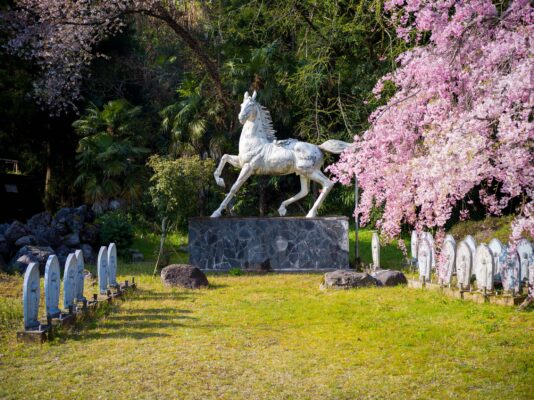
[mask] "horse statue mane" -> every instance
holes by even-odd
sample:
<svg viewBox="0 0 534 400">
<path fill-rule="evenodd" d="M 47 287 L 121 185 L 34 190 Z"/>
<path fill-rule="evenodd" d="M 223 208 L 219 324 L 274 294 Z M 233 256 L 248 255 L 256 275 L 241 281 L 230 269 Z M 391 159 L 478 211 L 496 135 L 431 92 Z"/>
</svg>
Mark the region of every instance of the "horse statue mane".
<svg viewBox="0 0 534 400">
<path fill-rule="evenodd" d="M 277 140 L 277 138 L 275 134 L 276 132 L 273 127 L 273 123 L 272 118 L 270 113 L 266 107 L 258 103 L 259 109 L 260 109 L 261 117 L 262 129 L 266 137 L 269 141 L 273 142 Z"/>
</svg>

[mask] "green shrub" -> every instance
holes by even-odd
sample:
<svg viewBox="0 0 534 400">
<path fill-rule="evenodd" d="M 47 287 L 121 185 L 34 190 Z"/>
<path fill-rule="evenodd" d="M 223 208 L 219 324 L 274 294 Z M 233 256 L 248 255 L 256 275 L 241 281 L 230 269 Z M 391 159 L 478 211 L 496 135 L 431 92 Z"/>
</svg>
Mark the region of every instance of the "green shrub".
<svg viewBox="0 0 534 400">
<path fill-rule="evenodd" d="M 231 276 L 239 276 L 243 275 L 243 270 L 242 272 L 241 268 L 233 267 L 235 268 L 231 268 L 228 270 L 228 274 Z"/>
<path fill-rule="evenodd" d="M 131 219 L 129 215 L 121 211 L 114 211 L 105 214 L 98 219 L 101 226 L 100 236 L 102 245 L 107 245 L 112 242 L 117 246 L 117 251 L 122 255 L 126 254 L 128 248 L 132 245 L 134 237 L 134 231 Z"/>
</svg>

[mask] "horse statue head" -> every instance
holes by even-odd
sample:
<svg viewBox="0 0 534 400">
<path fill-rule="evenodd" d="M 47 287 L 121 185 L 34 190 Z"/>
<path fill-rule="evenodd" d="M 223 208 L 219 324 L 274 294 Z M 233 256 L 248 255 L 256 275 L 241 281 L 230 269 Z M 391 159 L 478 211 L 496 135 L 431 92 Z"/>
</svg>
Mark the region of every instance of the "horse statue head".
<svg viewBox="0 0 534 400">
<path fill-rule="evenodd" d="M 244 99 L 241 105 L 240 111 L 238 115 L 238 118 L 241 124 L 244 124 L 248 120 L 254 121 L 258 113 L 256 99 L 257 93 L 258 92 L 254 91 L 251 97 L 247 90 L 244 95 Z"/>
</svg>

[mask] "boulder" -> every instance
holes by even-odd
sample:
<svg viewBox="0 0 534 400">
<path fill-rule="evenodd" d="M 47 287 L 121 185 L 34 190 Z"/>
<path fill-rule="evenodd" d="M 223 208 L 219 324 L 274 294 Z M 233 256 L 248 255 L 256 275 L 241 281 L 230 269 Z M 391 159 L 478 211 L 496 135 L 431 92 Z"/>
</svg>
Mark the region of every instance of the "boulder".
<svg viewBox="0 0 534 400">
<path fill-rule="evenodd" d="M 44 274 L 45 267 L 48 257 L 52 254 L 54 254 L 54 250 L 50 247 L 46 246 L 33 246 L 29 245 L 21 248 L 17 253 L 13 259 L 11 263 L 17 270 L 23 273 L 30 262 L 38 262 L 41 274 Z"/>
<path fill-rule="evenodd" d="M 27 228 L 31 230 L 32 231 L 40 228 L 47 227 L 50 225 L 52 218 L 51 213 L 47 211 L 36 214 L 28 219 L 26 224 Z"/>
<path fill-rule="evenodd" d="M 60 266 L 64 266 L 66 260 L 69 254 L 75 251 L 75 249 L 72 249 L 62 244 L 56 248 L 55 254 L 57 255 Z"/>
<path fill-rule="evenodd" d="M 35 237 L 39 245 L 47 245 L 55 247 L 61 244 L 62 239 L 60 234 L 58 230 L 54 227 L 40 226 L 41 227 L 36 227 L 32 229 L 32 233 Z"/>
<path fill-rule="evenodd" d="M 23 224 L 19 221 L 14 221 L 6 230 L 4 234 L 5 238 L 11 243 L 15 243 L 18 239 L 29 234 L 30 233 Z"/>
<path fill-rule="evenodd" d="M 68 222 L 71 217 L 72 209 L 70 208 L 61 208 L 56 214 L 52 221 L 51 226 L 58 231 L 60 235 L 66 235 L 69 231 Z"/>
<path fill-rule="evenodd" d="M 79 234 L 80 236 L 80 240 L 85 243 L 88 243 L 94 246 L 99 244 L 99 226 L 91 223 L 89 224 L 85 223 L 83 227 Z"/>
<path fill-rule="evenodd" d="M 19 248 L 22 247 L 30 245 L 37 245 L 38 243 L 37 239 L 32 235 L 21 236 L 15 243 L 15 246 Z"/>
<path fill-rule="evenodd" d="M 10 224 L 6 223 L 2 223 L 1 225 L 0 223 L 0 234 L 4 235 L 4 234 L 8 227 L 9 229 Z"/>
<path fill-rule="evenodd" d="M 362 287 L 377 286 L 378 282 L 375 278 L 368 274 L 349 270 L 335 270 L 325 274 L 321 288 L 324 289 L 332 288 L 337 289 L 345 289 Z"/>
<path fill-rule="evenodd" d="M 162 269 L 161 274 L 161 279 L 165 287 L 182 287 L 192 289 L 203 287 L 207 287 L 209 283 L 205 274 L 199 269 L 191 265 L 183 264 L 172 264 Z"/>
<path fill-rule="evenodd" d="M 394 270 L 379 270 L 372 273 L 371 275 L 379 282 L 379 286 L 390 286 L 405 285 L 407 284 L 407 280 L 405 276 L 402 272 Z"/>
<path fill-rule="evenodd" d="M 80 248 L 82 251 L 84 259 L 84 262 L 90 264 L 95 264 L 96 262 L 96 255 L 94 251 L 92 246 L 89 244 L 85 243 L 80 245 Z"/>
<path fill-rule="evenodd" d="M 72 210 L 72 212 L 68 214 L 66 222 L 68 229 L 73 232 L 78 233 L 82 230 L 84 225 L 86 212 L 86 207 L 82 206 Z"/>
<path fill-rule="evenodd" d="M 70 247 L 75 247 L 79 245 L 80 243 L 80 237 L 78 233 L 74 232 L 63 237 L 62 242 L 65 246 Z"/>
</svg>

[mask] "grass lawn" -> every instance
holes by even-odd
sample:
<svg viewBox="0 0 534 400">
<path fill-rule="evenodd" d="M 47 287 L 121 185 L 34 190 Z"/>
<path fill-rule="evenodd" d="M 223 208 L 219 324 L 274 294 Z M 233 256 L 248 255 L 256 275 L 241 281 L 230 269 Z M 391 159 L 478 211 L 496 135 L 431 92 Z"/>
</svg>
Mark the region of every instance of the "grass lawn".
<svg viewBox="0 0 534 400">
<path fill-rule="evenodd" d="M 480 398 L 531 399 L 534 382 L 534 314 L 500 306 L 475 304 L 443 297 L 437 292 L 398 288 L 322 292 L 318 288 L 322 276 L 311 274 L 285 274 L 232 276 L 210 275 L 211 288 L 197 291 L 164 289 L 159 280 L 150 276 L 152 263 L 119 266 L 123 279 L 135 274 L 140 288 L 130 298 L 113 306 L 113 311 L 73 332 L 65 332 L 58 341 L 38 346 L 19 345 L 14 338 L 21 316 L 21 278 L 0 276 L 0 314 L 0 399 L 98 399 L 102 398 L 181 399 L 405 399 Z"/>
</svg>

